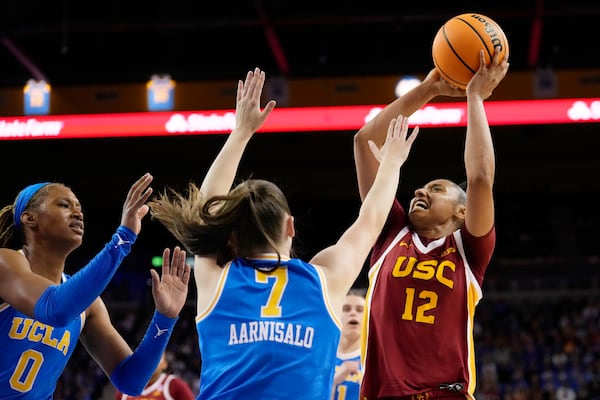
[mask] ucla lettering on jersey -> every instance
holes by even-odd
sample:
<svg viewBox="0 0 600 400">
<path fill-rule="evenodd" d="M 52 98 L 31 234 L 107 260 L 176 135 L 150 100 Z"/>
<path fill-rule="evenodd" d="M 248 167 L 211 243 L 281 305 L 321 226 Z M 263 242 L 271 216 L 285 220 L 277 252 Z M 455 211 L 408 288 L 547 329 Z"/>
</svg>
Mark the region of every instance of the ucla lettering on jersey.
<svg viewBox="0 0 600 400">
<path fill-rule="evenodd" d="M 48 346 L 56 349 L 66 355 L 70 344 L 70 331 L 64 331 L 60 338 L 54 336 L 55 332 L 53 327 L 28 318 L 19 317 L 15 316 L 12 320 L 11 328 L 8 334 L 8 338 L 16 340 L 27 340 L 31 342 L 39 342 Z"/>
<path fill-rule="evenodd" d="M 0 357 L 0 398 L 52 400 L 56 384 L 76 346 L 85 320 L 84 312 L 67 325 L 62 327 L 55 327 L 42 323 L 23 314 L 16 310 L 8 304 L 2 303 L 0 307 L 0 348 L 2 348 L 2 357 Z"/>
</svg>

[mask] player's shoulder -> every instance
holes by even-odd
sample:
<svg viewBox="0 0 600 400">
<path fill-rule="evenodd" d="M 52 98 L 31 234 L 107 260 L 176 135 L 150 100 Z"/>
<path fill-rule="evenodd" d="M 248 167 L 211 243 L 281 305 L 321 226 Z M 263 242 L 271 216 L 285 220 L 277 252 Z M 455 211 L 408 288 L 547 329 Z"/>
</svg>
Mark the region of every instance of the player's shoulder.
<svg viewBox="0 0 600 400">
<path fill-rule="evenodd" d="M 29 268 L 28 262 L 22 250 L 16 250 L 8 248 L 4 248 L 0 247 L 0 270 L 4 270 L 8 271 L 10 269 L 14 270 L 18 268 Z"/>
</svg>

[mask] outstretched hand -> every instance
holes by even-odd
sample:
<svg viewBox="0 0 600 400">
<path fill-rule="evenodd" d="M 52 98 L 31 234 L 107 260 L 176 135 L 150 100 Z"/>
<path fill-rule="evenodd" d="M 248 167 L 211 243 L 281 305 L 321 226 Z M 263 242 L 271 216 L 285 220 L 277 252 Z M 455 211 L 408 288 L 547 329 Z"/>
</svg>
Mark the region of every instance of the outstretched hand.
<svg viewBox="0 0 600 400">
<path fill-rule="evenodd" d="M 426 76 L 423 82 L 431 85 L 434 96 L 462 97 L 466 97 L 466 91 L 450 84 L 442 78 L 437 68 L 433 68 Z"/>
<path fill-rule="evenodd" d="M 156 270 L 151 270 L 152 280 L 152 289 L 156 310 L 167 317 L 174 318 L 178 316 L 186 302 L 191 271 L 191 265 L 186 263 L 186 252 L 177 246 L 173 250 L 172 258 L 170 260 L 171 252 L 167 247 L 163 252 L 162 275 L 160 279 Z"/>
<path fill-rule="evenodd" d="M 148 206 L 145 204 L 151 195 L 153 190 L 149 186 L 153 179 L 153 175 L 146 173 L 131 186 L 127 195 L 123 208 L 121 221 L 121 225 L 127 227 L 137 235 L 141 230 L 141 221 L 147 214 L 149 210 Z"/>
<path fill-rule="evenodd" d="M 373 141 L 369 140 L 369 147 L 375 158 L 380 162 L 381 164 L 384 158 L 389 157 L 396 160 L 402 165 L 408 157 L 411 148 L 419 132 L 419 127 L 416 126 L 410 136 L 407 137 L 408 133 L 408 117 L 404 117 L 403 115 L 399 115 L 398 117 L 391 120 L 389 125 L 386 140 L 380 149 Z"/>
<path fill-rule="evenodd" d="M 236 124 L 235 128 L 232 134 L 236 133 L 245 136 L 250 136 L 259 129 L 274 108 L 276 104 L 275 100 L 270 100 L 261 112 L 260 102 L 265 80 L 265 72 L 256 67 L 254 71 L 248 71 L 245 81 L 239 81 L 238 85 L 236 103 L 236 112 L 235 116 Z"/>
<path fill-rule="evenodd" d="M 491 96 L 493 91 L 504 78 L 507 73 L 509 65 L 508 60 L 508 53 L 501 62 L 499 48 L 495 48 L 494 55 L 488 67 L 486 65 L 485 56 L 483 50 L 480 51 L 480 66 L 478 70 L 470 80 L 467 86 L 467 91 L 469 95 L 477 95 L 481 97 L 481 99 L 486 99 Z"/>
</svg>

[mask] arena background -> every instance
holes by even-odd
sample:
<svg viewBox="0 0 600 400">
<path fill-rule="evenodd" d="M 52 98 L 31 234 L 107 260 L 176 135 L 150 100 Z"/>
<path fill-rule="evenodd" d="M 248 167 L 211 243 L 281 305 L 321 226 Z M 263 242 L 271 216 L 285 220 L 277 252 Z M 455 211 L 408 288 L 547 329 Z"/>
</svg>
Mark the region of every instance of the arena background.
<svg viewBox="0 0 600 400">
<path fill-rule="evenodd" d="M 557 78 L 553 92 L 555 97 L 596 97 L 600 91 L 600 72 L 596 53 L 588 46 L 595 41 L 600 6 L 581 1 L 529 1 L 486 3 L 468 1 L 429 3 L 384 3 L 245 1 L 204 3 L 146 1 L 82 3 L 5 0 L 0 6 L 3 21 L 0 31 L 0 116 L 13 116 L 22 114 L 22 87 L 29 78 L 44 78 L 53 86 L 53 114 L 144 111 L 143 89 L 151 74 L 168 73 L 177 83 L 177 110 L 234 108 L 235 82 L 256 65 L 264 69 L 270 78 L 284 79 L 294 90 L 279 105 L 385 104 L 393 99 L 393 88 L 379 91 L 380 77 L 423 76 L 431 67 L 430 44 L 439 26 L 454 15 L 472 10 L 493 17 L 504 29 L 510 41 L 511 71 L 491 100 L 539 98 L 535 78 L 549 70 Z M 496 184 L 498 245 L 484 284 L 484 297 L 478 313 L 479 400 L 534 398 L 538 387 L 549 398 L 557 398 L 560 386 L 572 388 L 580 399 L 598 398 L 600 377 L 600 282 L 598 241 L 600 174 L 598 123 L 581 124 L 493 127 L 497 159 Z M 225 138 L 224 134 L 180 137 L 5 141 L 0 143 L 5 160 L 1 204 L 9 204 L 23 185 L 42 180 L 57 180 L 70 185 L 85 207 L 86 229 L 84 245 L 69 258 L 68 272 L 73 272 L 95 254 L 119 223 L 121 206 L 130 183 L 147 170 L 155 176 L 154 188 L 184 187 L 190 179 L 199 182 Z M 264 133 L 254 137 L 243 161 L 240 175 L 271 179 L 281 185 L 289 197 L 298 225 L 298 251 L 305 259 L 336 239 L 354 218 L 359 207 L 352 155 L 352 132 Z M 151 258 L 176 242 L 157 224 L 147 219 L 140 238 L 104 296 L 114 320 L 135 346 L 151 310 L 150 290 L 147 286 Z M 435 176 L 463 180 L 462 159 L 464 128 L 424 128 L 402 173 L 399 198 L 406 203 L 414 189 Z M 110 385 L 85 352 L 78 351 L 67 369 L 56 396 L 63 399 L 110 398 Z M 195 385 L 200 364 L 193 324 L 193 283 L 189 304 L 172 341 L 173 369 Z M 366 286 L 363 273 L 355 285 Z"/>
</svg>

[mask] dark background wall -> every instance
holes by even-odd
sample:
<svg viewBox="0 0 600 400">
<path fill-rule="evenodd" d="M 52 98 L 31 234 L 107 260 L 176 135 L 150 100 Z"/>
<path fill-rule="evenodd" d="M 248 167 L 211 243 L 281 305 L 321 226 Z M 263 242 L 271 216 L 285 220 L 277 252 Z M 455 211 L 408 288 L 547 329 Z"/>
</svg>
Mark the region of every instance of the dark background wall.
<svg viewBox="0 0 600 400">
<path fill-rule="evenodd" d="M 598 215 L 595 209 L 600 188 L 600 160 L 597 155 L 599 141 L 598 124 L 556 126 L 517 126 L 493 127 L 497 163 L 496 184 L 498 243 L 495 260 L 502 265 L 524 258 L 575 259 L 599 255 L 596 247 Z M 17 163 L 8 164 L 0 199 L 4 205 L 12 202 L 17 192 L 26 184 L 44 180 L 60 181 L 70 185 L 83 204 L 86 221 L 85 244 L 73 254 L 70 260 L 70 268 L 74 269 L 92 256 L 107 240 L 120 221 L 121 207 L 130 184 L 147 170 L 154 175 L 153 189 L 161 190 L 168 186 L 183 190 L 191 179 L 199 183 L 226 137 L 222 134 L 163 138 L 139 138 L 9 141 L 2 142 L 3 154 L 17 156 Z M 250 143 L 240 169 L 240 177 L 255 176 L 272 180 L 280 185 L 288 195 L 298 224 L 298 251 L 305 257 L 334 242 L 355 217 L 359 207 L 352 152 L 353 132 L 279 133 L 257 134 Z M 406 205 L 415 189 L 438 176 L 460 181 L 464 180 L 463 159 L 464 128 L 423 128 L 403 171 L 399 197 Z M 176 244 L 170 235 L 157 223 L 146 218 L 143 230 L 133 252 L 124 262 L 123 270 L 147 271 L 152 256 L 160 254 L 163 247 Z"/>
</svg>

